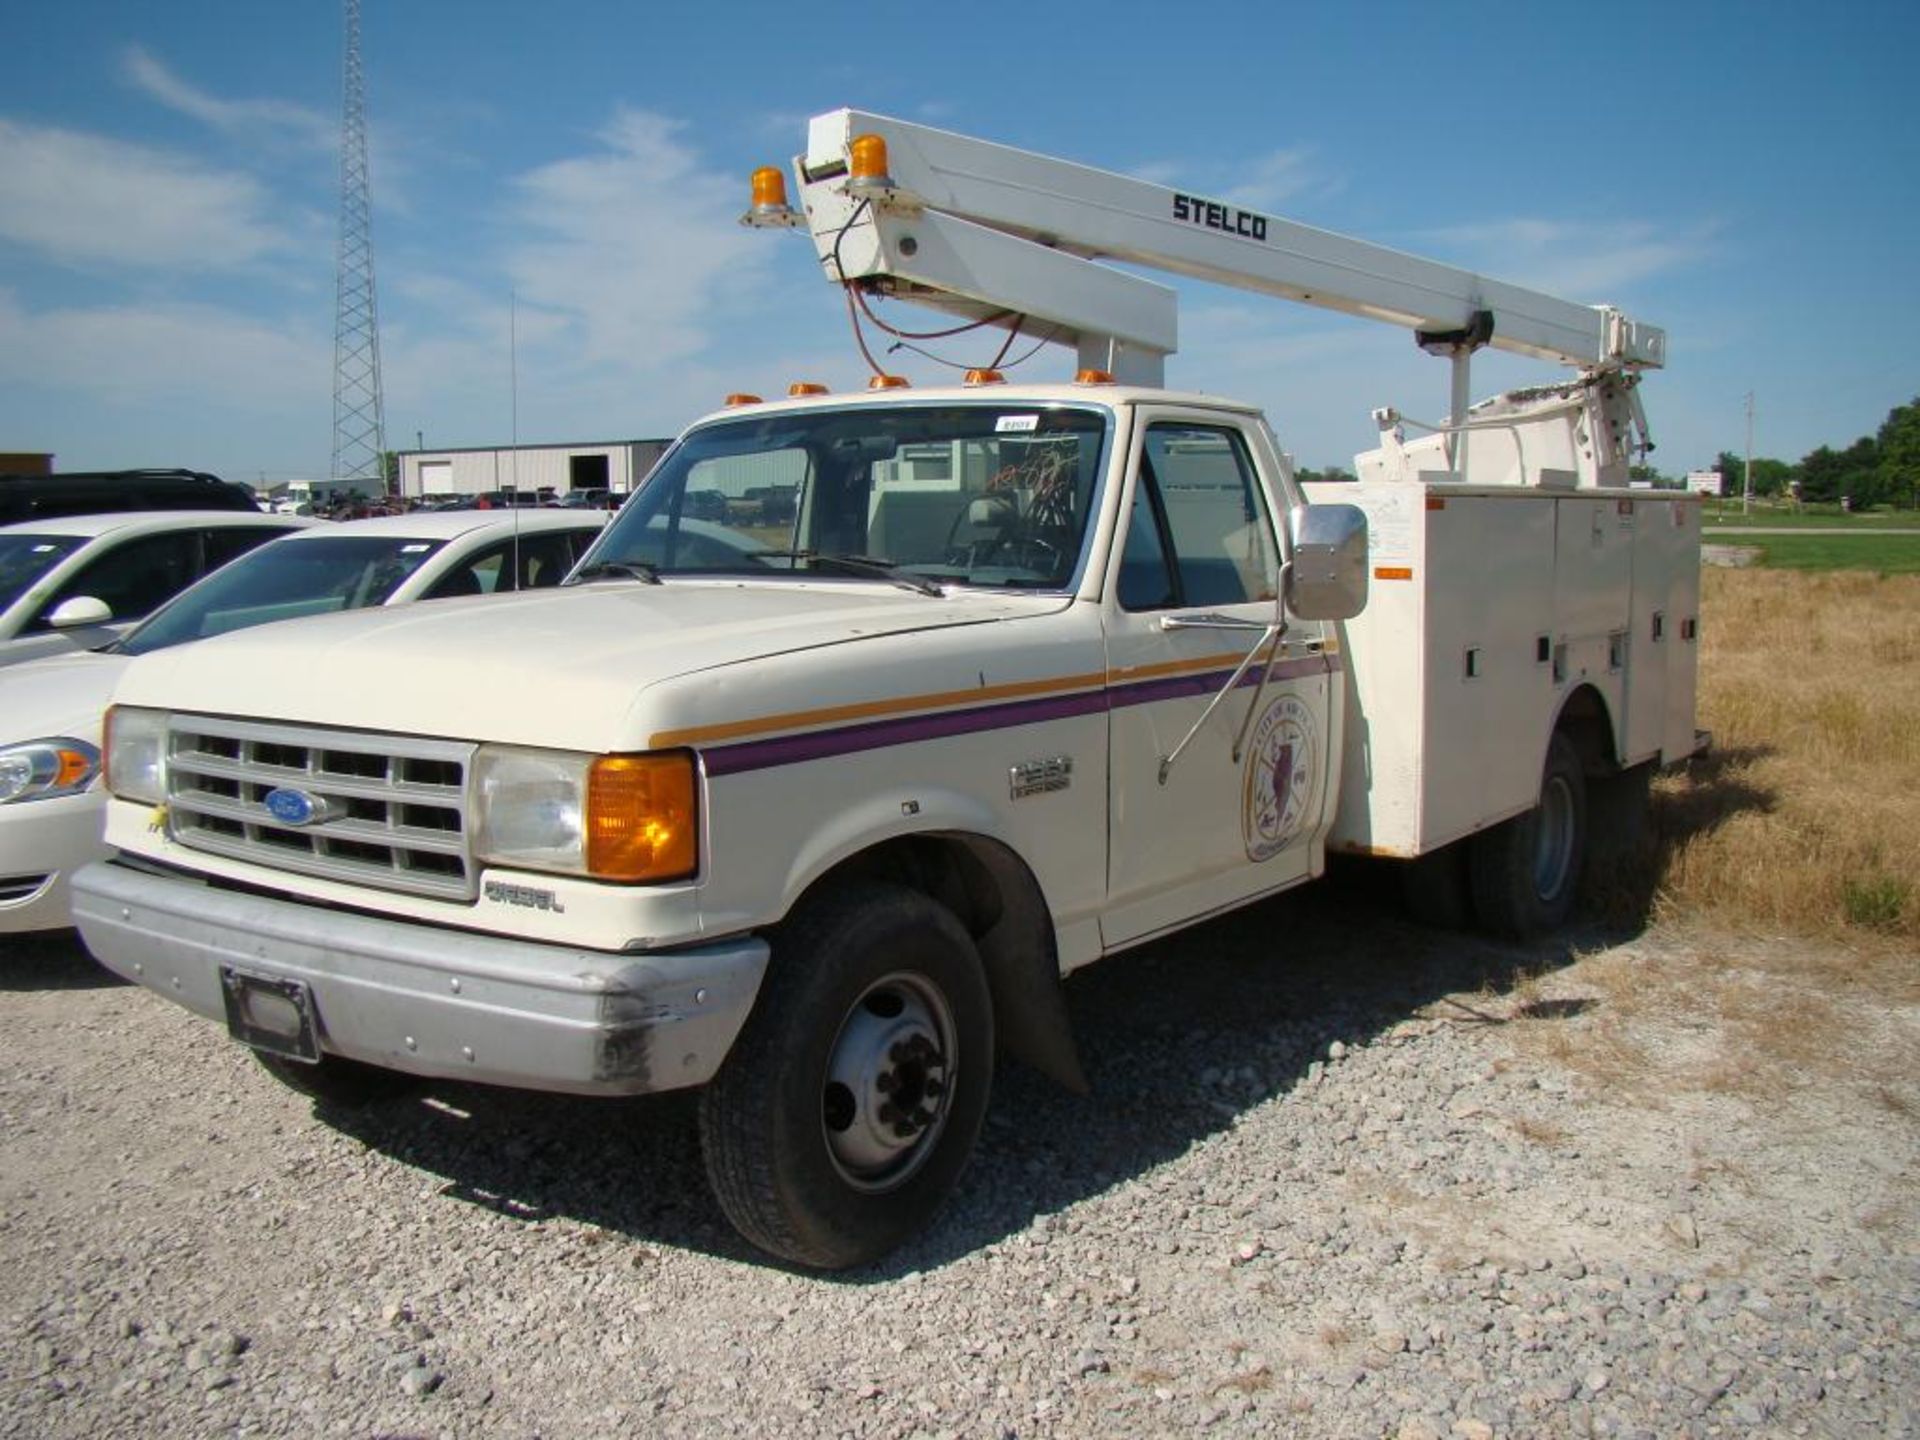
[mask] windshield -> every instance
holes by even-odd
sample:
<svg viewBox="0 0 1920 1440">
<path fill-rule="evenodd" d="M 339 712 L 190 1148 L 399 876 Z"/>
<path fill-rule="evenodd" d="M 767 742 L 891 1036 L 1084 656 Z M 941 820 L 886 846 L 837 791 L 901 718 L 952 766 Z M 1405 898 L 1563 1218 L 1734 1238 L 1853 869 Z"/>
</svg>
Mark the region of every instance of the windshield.
<svg viewBox="0 0 1920 1440">
<path fill-rule="evenodd" d="M 1041 589 L 1065 588 L 1076 572 L 1108 429 L 1102 412 L 1055 406 L 999 406 L 982 403 L 808 410 L 718 422 L 689 433 L 626 505 L 575 575 L 578 580 L 631 567 L 653 576 L 804 570 L 843 575 L 861 573 L 843 562 L 857 559 L 942 583 Z"/>
<path fill-rule="evenodd" d="M 174 600 L 126 637 L 117 648 L 123 653 L 136 655 L 269 622 L 383 604 L 445 541 L 395 537 L 330 535 L 270 543 L 232 562 Z"/>
<path fill-rule="evenodd" d="M 6 609 L 22 596 L 32 584 L 54 567 L 60 560 L 86 543 L 85 537 L 26 533 L 0 536 L 0 610 Z"/>
</svg>

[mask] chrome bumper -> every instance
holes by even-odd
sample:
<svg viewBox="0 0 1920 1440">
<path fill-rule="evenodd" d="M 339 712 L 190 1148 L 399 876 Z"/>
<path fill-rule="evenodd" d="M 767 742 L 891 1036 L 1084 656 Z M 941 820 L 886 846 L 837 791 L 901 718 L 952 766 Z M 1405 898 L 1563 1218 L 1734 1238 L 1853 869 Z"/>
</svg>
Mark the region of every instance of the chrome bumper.
<svg viewBox="0 0 1920 1440">
<path fill-rule="evenodd" d="M 105 967 L 209 1018 L 225 1020 L 222 968 L 304 982 L 311 990 L 322 1050 L 375 1065 L 421 1075 L 577 1094 L 626 1095 L 696 1086 L 715 1074 L 752 1007 L 769 955 L 765 941 L 749 937 L 700 948 L 648 954 L 622 954 L 532 943 L 324 909 L 283 900 L 217 889 L 186 877 L 156 874 L 108 861 L 85 866 L 72 881 L 73 917 L 89 950 Z"/>
</svg>

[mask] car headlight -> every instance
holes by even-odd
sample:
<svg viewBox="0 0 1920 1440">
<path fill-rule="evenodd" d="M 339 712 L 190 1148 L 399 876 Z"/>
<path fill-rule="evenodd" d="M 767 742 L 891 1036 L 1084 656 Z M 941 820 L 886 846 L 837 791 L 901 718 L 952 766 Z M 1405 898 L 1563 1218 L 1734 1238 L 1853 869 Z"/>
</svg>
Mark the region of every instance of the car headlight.
<svg viewBox="0 0 1920 1440">
<path fill-rule="evenodd" d="M 105 781 L 108 791 L 117 798 L 159 805 L 164 798 L 167 733 L 167 712 L 115 705 L 108 710 L 105 723 Z"/>
<path fill-rule="evenodd" d="M 67 737 L 52 737 L 0 747 L 0 805 L 73 795 L 85 790 L 100 772 L 100 751 L 91 743 Z"/>
<path fill-rule="evenodd" d="M 473 761 L 475 853 L 486 862 L 629 882 L 661 882 L 689 878 L 697 871 L 697 788 L 693 752 L 676 751 L 600 756 L 508 746 L 482 746 Z"/>
</svg>

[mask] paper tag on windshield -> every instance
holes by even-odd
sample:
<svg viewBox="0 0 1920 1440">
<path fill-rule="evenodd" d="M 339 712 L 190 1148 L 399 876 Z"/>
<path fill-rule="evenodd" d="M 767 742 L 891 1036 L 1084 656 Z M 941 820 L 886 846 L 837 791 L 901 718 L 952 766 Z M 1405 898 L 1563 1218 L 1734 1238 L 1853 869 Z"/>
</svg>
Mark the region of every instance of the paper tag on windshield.
<svg viewBox="0 0 1920 1440">
<path fill-rule="evenodd" d="M 1029 433 L 1037 430 L 1038 415 L 1003 415 L 998 418 L 996 425 L 996 433 Z"/>
<path fill-rule="evenodd" d="M 431 548 L 428 543 L 414 543 L 401 546 L 400 553 L 407 555 L 416 554 Z"/>
</svg>

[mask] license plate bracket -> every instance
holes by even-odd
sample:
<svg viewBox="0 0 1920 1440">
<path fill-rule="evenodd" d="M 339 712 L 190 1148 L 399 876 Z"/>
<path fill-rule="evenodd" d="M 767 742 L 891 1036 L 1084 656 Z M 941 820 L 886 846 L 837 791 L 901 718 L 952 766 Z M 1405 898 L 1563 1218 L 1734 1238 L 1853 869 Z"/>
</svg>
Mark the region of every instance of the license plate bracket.
<svg viewBox="0 0 1920 1440">
<path fill-rule="evenodd" d="M 310 988 L 303 980 L 255 973 L 224 964 L 221 968 L 222 990 L 229 1035 L 257 1050 L 309 1063 L 318 1063 L 321 1059 L 315 1010 Z"/>
</svg>

